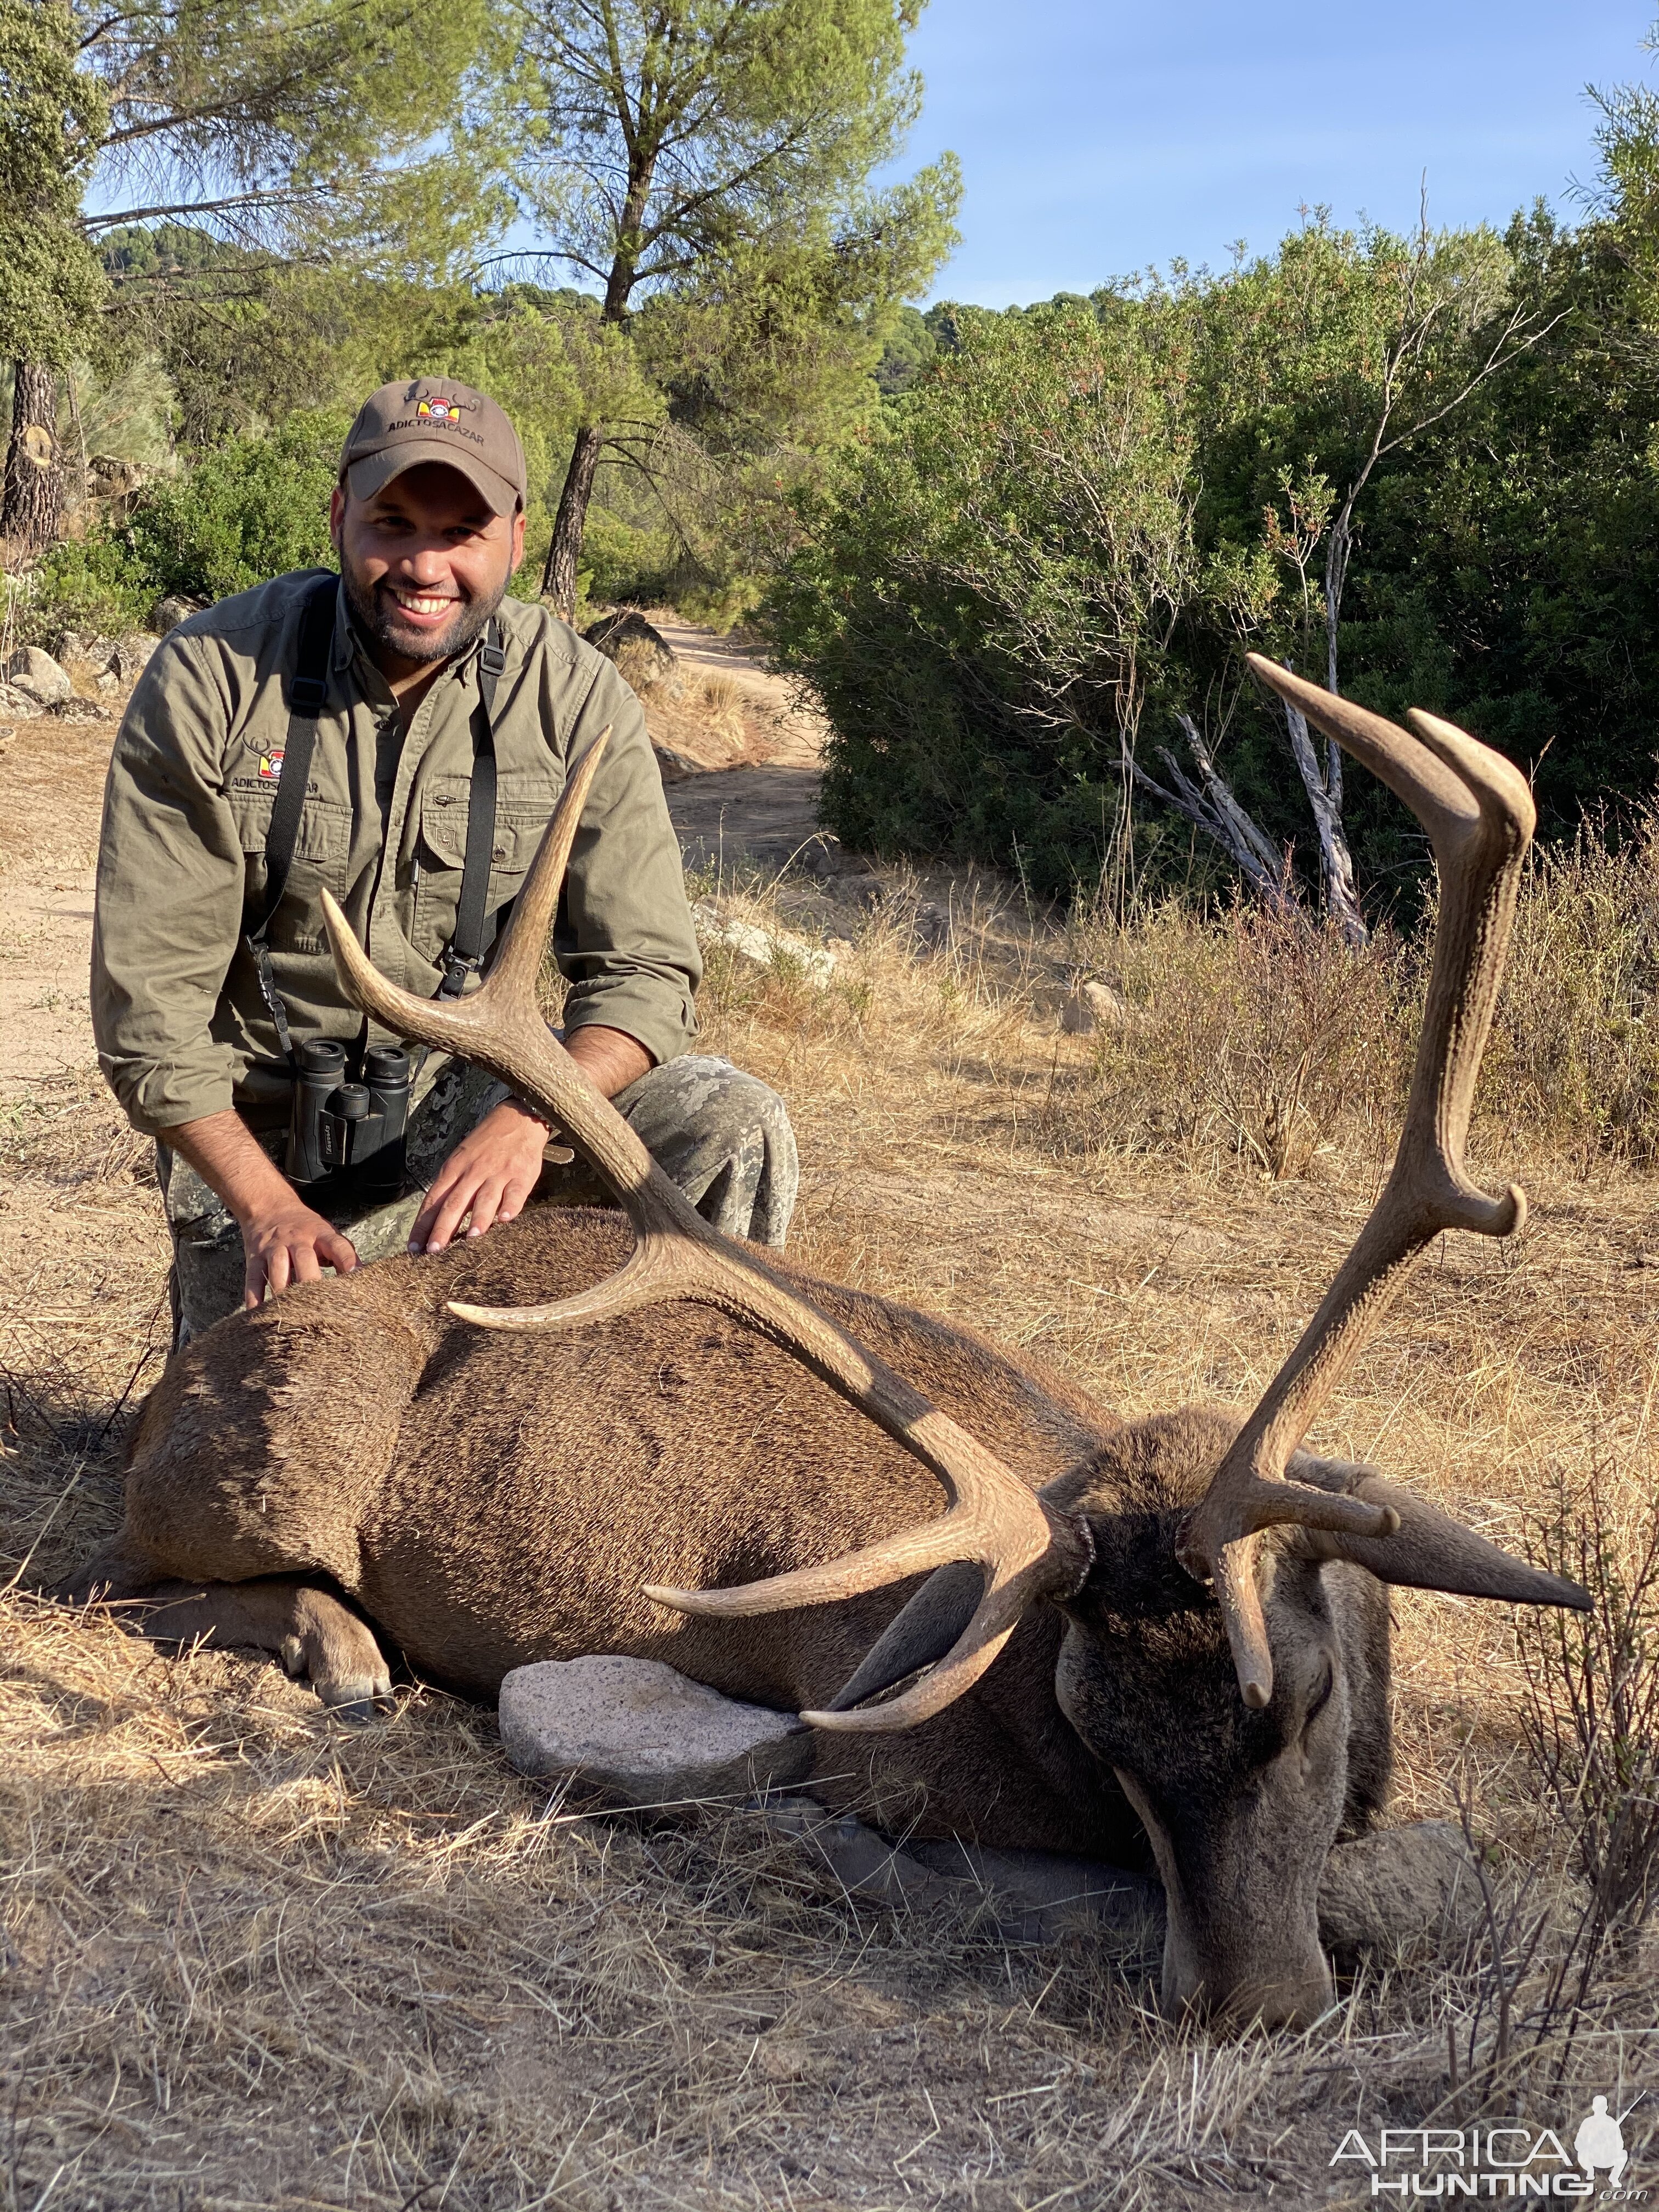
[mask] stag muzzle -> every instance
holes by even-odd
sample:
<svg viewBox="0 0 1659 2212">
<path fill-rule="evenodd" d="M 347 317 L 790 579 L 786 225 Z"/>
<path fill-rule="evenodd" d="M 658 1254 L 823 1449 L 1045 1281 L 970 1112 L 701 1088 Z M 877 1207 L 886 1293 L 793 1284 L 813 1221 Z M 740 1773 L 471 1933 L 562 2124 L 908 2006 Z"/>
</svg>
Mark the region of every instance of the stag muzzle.
<svg viewBox="0 0 1659 2212">
<path fill-rule="evenodd" d="M 1172 2020 L 1194 2014 L 1242 2028 L 1256 2021 L 1268 2028 L 1309 2027 L 1327 2011 L 1334 1995 L 1331 1970 L 1318 1936 L 1318 1888 L 1331 1838 L 1322 1830 L 1317 1838 L 1286 1831 L 1282 1808 L 1261 1802 L 1274 1791 L 1254 1792 L 1214 1829 L 1176 1841 L 1147 1792 L 1131 1772 L 1118 1767 L 1117 1777 L 1146 1831 L 1163 1883 L 1166 1905 L 1166 1929 L 1160 1995 L 1161 2008 Z"/>
</svg>

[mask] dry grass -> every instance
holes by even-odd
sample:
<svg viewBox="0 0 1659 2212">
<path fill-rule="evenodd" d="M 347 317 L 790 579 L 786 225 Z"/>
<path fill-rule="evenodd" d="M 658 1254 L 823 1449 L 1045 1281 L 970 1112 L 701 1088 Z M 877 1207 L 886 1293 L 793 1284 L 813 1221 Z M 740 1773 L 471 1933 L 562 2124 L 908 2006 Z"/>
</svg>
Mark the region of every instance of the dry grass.
<svg viewBox="0 0 1659 2212">
<path fill-rule="evenodd" d="M 90 1073 L 40 1087 L 5 1131 L 0 1275 L 0 1538 L 18 1583 L 4 1601 L 0 1840 L 0 2207 L 1200 2207 L 1234 2198 L 1369 2202 L 1364 2175 L 1328 2163 L 1345 2129 L 1522 2113 L 1569 2131 L 1598 2088 L 1620 2110 L 1659 2078 L 1652 1949 L 1607 1960 L 1565 2062 L 1559 2023 L 1494 2067 L 1493 1978 L 1487 1953 L 1374 1966 L 1314 2033 L 1220 2041 L 1152 2016 L 1147 1957 L 1108 1945 L 1009 1950 L 972 1915 L 904 1916 L 828 1894 L 804 1857 L 721 1808 L 673 1825 L 538 1794 L 505 1767 L 489 1715 L 410 1684 L 384 1724 L 347 1731 L 268 1667 L 228 1654 L 167 1657 L 30 1594 L 112 1522 L 121 1421 L 162 1340 L 163 1235 L 144 1160 Z M 1252 1398 L 1293 1339 L 1369 1205 L 1382 1168 L 1414 984 L 1409 963 L 1274 979 L 1237 934 L 1183 935 L 1167 917 L 1109 949 L 1143 1024 L 1097 1040 L 1055 1034 L 1065 959 L 1105 967 L 1103 939 L 1048 939 L 985 890 L 939 918 L 941 886 L 886 876 L 880 901 L 754 890 L 752 911 L 845 940 L 830 986 L 715 953 L 704 999 L 708 1040 L 786 1091 L 808 1167 L 796 1247 L 809 1263 L 967 1318 L 1067 1364 L 1123 1410 Z M 1464 1241 L 1439 1251 L 1319 1432 L 1321 1445 L 1370 1456 L 1510 1541 L 1557 1477 L 1589 1468 L 1626 1504 L 1650 1492 L 1656 1364 L 1653 1188 L 1618 1140 L 1563 1144 L 1557 1118 L 1522 1119 L 1523 1077 L 1495 1066 L 1500 1100 L 1481 1136 L 1486 1164 L 1527 1172 L 1534 1221 L 1513 1250 Z M 1569 1897 L 1569 1841 L 1540 1810 L 1519 1722 L 1525 1683 L 1513 1619 L 1498 1607 L 1398 1595 L 1400 1814 L 1450 1817 L 1466 1791 L 1494 1852 L 1496 1896 Z M 1242 1040 L 1228 1115 L 1250 1110 L 1249 1049 L 1308 1061 L 1277 1164 L 1218 1120 L 1149 1123 L 1227 1034 Z M 1639 2184 L 1651 2179 L 1650 2104 L 1626 2122 Z M 1198 949 L 1226 1000 L 1195 994 Z M 1514 1997 L 1523 2021 L 1543 1966 Z"/>
</svg>

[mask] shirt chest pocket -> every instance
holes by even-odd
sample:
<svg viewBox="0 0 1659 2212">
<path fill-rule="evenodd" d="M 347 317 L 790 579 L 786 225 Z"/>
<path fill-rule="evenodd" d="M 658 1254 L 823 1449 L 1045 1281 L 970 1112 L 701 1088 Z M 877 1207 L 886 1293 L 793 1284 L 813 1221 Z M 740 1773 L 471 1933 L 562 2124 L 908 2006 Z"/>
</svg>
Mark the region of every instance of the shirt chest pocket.
<svg viewBox="0 0 1659 2212">
<path fill-rule="evenodd" d="M 420 869 L 416 911 L 416 944 L 429 958 L 434 956 L 453 933 L 465 865 L 469 817 L 470 785 L 466 777 L 431 778 L 421 800 L 419 848 Z M 507 787 L 497 793 L 486 913 L 492 915 L 515 897 L 536 852 L 555 803 L 554 796 L 527 800 Z"/>
<path fill-rule="evenodd" d="M 326 948 L 319 895 L 324 888 L 343 899 L 350 844 L 352 811 L 348 805 L 308 793 L 301 811 L 291 866 L 281 906 L 270 927 L 272 948 L 317 952 Z M 267 788 L 231 787 L 227 795 L 245 860 L 245 911 L 251 922 L 263 910 L 267 883 L 266 852 L 278 784 Z"/>
</svg>

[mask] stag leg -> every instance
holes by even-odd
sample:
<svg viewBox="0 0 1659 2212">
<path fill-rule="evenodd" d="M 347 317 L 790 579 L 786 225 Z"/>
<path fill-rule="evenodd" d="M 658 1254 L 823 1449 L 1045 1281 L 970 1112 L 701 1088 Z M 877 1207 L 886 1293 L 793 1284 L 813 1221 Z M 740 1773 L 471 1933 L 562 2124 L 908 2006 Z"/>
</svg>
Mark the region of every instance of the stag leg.
<svg viewBox="0 0 1659 2212">
<path fill-rule="evenodd" d="M 186 1646 L 198 1643 L 268 1651 L 278 1656 L 289 1675 L 307 1680 L 325 1705 L 349 1717 L 366 1717 L 375 1701 L 391 1696 L 386 1664 L 371 1629 L 330 1592 L 299 1577 L 276 1577 L 242 1583 L 189 1581 L 160 1576 L 116 1547 L 88 1565 L 64 1595 L 74 1601 L 105 1603 L 131 1610 L 135 1626 L 153 1640 Z"/>
</svg>

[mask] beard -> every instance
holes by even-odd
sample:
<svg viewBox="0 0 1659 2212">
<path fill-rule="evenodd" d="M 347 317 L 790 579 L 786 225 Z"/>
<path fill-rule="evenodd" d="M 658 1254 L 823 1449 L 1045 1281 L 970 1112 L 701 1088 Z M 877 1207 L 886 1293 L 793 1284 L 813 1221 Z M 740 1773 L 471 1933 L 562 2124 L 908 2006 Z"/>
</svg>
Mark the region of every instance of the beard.
<svg viewBox="0 0 1659 2212">
<path fill-rule="evenodd" d="M 450 622 L 438 633 L 414 627 L 406 622 L 392 592 L 384 582 L 370 586 L 343 560 L 343 580 L 349 607 L 368 641 L 413 664 L 425 665 L 451 659 L 465 652 L 487 628 L 506 593 L 506 581 L 489 597 L 462 599 Z"/>
</svg>

